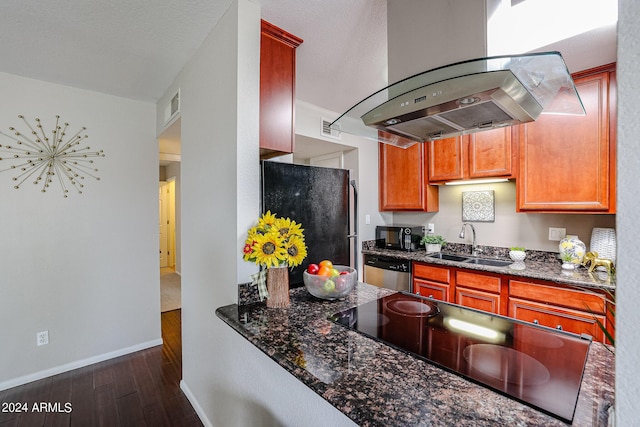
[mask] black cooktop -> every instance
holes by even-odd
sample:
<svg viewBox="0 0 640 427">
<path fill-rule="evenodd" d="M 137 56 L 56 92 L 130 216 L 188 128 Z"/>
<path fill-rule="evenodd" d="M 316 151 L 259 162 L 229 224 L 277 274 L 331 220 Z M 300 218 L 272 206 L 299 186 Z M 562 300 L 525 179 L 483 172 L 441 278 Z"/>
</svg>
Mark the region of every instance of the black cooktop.
<svg viewBox="0 0 640 427">
<path fill-rule="evenodd" d="M 332 315 L 328 318 L 337 323 L 424 359 L 431 363 L 520 401 L 568 423 L 572 422 L 579 393 L 591 337 L 572 334 L 466 308 L 457 305 L 420 297 L 409 293 L 396 293 Z"/>
</svg>

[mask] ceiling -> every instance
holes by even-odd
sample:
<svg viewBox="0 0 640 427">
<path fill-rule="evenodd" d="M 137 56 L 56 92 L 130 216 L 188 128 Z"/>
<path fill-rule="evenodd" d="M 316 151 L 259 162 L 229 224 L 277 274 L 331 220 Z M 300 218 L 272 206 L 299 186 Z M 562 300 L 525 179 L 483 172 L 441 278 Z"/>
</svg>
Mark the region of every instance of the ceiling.
<svg viewBox="0 0 640 427">
<path fill-rule="evenodd" d="M 164 93 L 231 3 L 231 0 L 108 0 L 1 0 L 0 5 L 0 71 L 59 84 L 155 103 Z M 359 101 L 387 84 L 387 0 L 250 0 L 260 5 L 262 18 L 302 38 L 305 42 L 297 49 L 296 98 L 335 112 L 343 112 Z M 301 148 L 314 146 L 308 141 L 302 141 Z"/>
<path fill-rule="evenodd" d="M 146 101 L 156 102 L 164 93 L 231 3 L 231 0 L 108 0 L 1 0 L 0 5 L 0 71 L 50 82 Z M 298 77 L 297 98 L 337 111 L 345 110 L 359 99 L 386 85 L 386 0 L 251 0 L 261 5 L 262 18 L 304 39 L 297 55 Z"/>
</svg>

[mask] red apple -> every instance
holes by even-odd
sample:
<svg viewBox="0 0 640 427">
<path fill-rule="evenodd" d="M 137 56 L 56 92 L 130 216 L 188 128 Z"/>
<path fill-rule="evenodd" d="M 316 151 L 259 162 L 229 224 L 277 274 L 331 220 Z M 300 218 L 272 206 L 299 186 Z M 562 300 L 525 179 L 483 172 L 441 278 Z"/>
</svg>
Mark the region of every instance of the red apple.
<svg viewBox="0 0 640 427">
<path fill-rule="evenodd" d="M 310 274 L 314 275 L 318 273 L 319 269 L 319 265 L 317 264 L 311 263 L 307 268 L 307 272 Z"/>
</svg>

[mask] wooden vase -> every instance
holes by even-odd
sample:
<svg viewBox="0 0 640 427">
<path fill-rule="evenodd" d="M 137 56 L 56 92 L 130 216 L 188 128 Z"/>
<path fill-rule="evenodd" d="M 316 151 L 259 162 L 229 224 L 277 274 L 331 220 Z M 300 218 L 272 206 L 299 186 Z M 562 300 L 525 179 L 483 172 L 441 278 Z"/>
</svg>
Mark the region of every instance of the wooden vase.
<svg viewBox="0 0 640 427">
<path fill-rule="evenodd" d="M 268 308 L 284 308 L 289 307 L 290 303 L 289 294 L 289 276 L 287 267 L 278 267 L 276 268 L 269 268 L 267 271 L 267 288 L 269 295 L 266 302 Z"/>
</svg>

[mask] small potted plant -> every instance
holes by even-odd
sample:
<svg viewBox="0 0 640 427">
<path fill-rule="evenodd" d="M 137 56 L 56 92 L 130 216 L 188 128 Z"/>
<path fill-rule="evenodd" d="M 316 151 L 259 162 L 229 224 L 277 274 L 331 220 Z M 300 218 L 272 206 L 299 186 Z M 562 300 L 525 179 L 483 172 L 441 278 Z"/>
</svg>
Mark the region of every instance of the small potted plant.
<svg viewBox="0 0 640 427">
<path fill-rule="evenodd" d="M 573 256 L 570 252 L 565 252 L 560 255 L 561 260 L 563 261 L 562 265 L 562 269 L 565 270 L 574 270 L 576 266 L 577 265 L 573 263 Z"/>
<path fill-rule="evenodd" d="M 516 246 L 517 247 L 511 247 L 510 250 L 509 255 L 511 259 L 515 262 L 523 262 L 526 256 L 525 248 Z"/>
<path fill-rule="evenodd" d="M 446 240 L 442 236 L 438 235 L 428 234 L 421 239 L 420 243 L 424 245 L 427 252 L 440 252 L 442 247 L 446 244 Z"/>
</svg>

